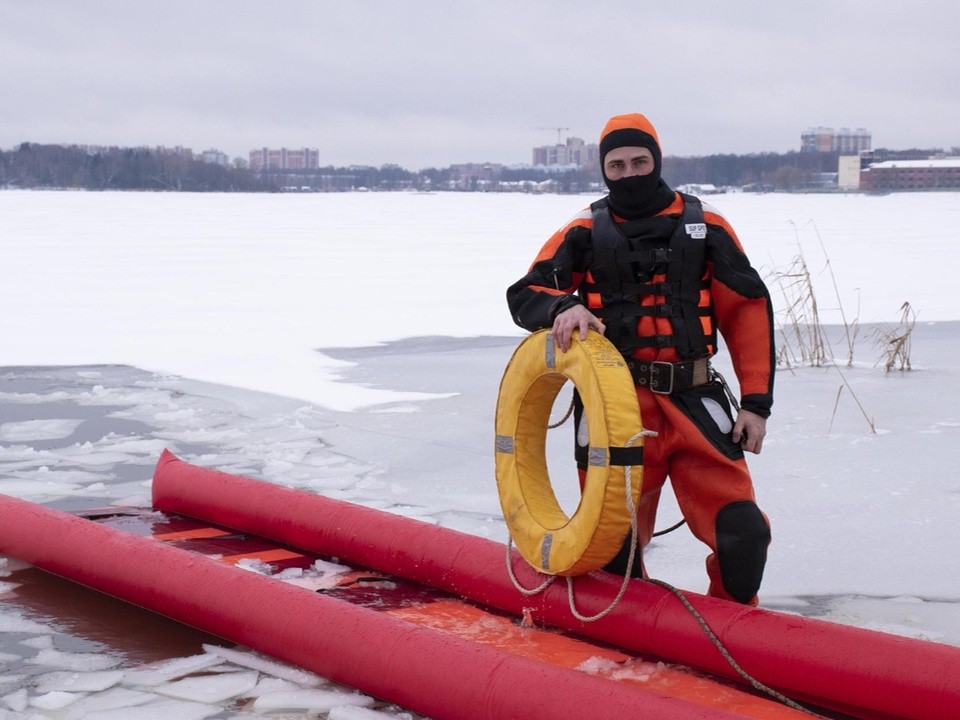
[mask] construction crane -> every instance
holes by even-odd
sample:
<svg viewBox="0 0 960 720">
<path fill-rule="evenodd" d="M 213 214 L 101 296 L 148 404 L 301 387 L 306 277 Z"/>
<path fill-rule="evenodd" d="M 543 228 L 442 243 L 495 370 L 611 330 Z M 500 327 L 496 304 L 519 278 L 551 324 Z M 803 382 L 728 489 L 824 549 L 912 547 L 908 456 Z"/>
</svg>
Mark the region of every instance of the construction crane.
<svg viewBox="0 0 960 720">
<path fill-rule="evenodd" d="M 561 144 L 561 135 L 562 131 L 568 131 L 571 129 L 567 127 L 561 127 L 554 126 L 550 127 L 536 127 L 532 129 L 541 130 L 557 130 L 557 145 Z"/>
</svg>

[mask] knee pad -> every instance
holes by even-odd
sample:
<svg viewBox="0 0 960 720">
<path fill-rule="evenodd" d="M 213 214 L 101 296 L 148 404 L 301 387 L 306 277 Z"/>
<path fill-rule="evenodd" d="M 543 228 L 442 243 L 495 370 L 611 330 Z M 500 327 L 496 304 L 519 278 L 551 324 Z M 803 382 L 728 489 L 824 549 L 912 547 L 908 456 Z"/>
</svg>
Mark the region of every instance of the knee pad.
<svg viewBox="0 0 960 720">
<path fill-rule="evenodd" d="M 722 583 L 726 591 L 739 602 L 747 603 L 756 595 L 760 586 L 767 555 L 767 548 L 771 539 L 770 529 L 762 513 L 753 501 L 738 501 L 725 506 L 718 512 L 716 520 L 717 553 Z"/>
</svg>

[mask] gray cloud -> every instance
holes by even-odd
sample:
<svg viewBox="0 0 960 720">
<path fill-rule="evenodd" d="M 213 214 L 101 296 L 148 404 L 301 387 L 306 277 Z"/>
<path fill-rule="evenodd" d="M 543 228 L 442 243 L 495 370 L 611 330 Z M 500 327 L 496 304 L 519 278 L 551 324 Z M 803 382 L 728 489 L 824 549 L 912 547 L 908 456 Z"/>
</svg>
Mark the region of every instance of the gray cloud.
<svg viewBox="0 0 960 720">
<path fill-rule="evenodd" d="M 323 163 L 396 163 L 412 168 L 469 161 L 526 162 L 533 145 L 554 142 L 557 133 L 534 128 L 558 125 L 592 141 L 608 115 L 644 111 L 658 126 L 667 154 L 780 151 L 798 148 L 800 132 L 815 125 L 870 128 L 877 147 L 958 146 L 960 56 L 954 49 L 960 7 L 940 0 L 890 7 L 856 1 L 790 3 L 689 1 L 681 4 L 610 0 L 458 3 L 292 0 L 282 3 L 215 0 L 123 3 L 0 0 L 0 148 L 24 141 L 217 147 L 237 157 L 260 146 L 319 147 Z"/>
</svg>

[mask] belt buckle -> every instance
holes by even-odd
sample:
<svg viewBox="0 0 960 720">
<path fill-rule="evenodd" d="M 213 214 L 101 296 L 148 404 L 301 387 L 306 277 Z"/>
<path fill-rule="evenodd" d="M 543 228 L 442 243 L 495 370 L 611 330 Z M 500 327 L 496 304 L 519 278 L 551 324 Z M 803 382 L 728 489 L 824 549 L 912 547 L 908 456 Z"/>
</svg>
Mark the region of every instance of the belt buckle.
<svg viewBox="0 0 960 720">
<path fill-rule="evenodd" d="M 670 394 L 673 392 L 674 380 L 674 363 L 663 361 L 652 361 L 650 364 L 650 380 L 649 389 L 653 392 L 659 394 Z M 667 368 L 668 383 L 666 389 L 662 389 L 662 382 L 661 373 L 664 372 L 661 368 Z"/>
</svg>

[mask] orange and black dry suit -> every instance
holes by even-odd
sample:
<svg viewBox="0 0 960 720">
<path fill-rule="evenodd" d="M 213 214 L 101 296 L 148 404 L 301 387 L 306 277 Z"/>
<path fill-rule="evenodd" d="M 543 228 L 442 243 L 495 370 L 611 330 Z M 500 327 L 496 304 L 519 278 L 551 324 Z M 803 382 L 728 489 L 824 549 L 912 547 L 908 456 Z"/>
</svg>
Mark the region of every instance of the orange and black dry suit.
<svg viewBox="0 0 960 720">
<path fill-rule="evenodd" d="M 603 198 L 549 238 L 527 274 L 506 291 L 514 322 L 530 331 L 551 327 L 557 314 L 580 302 L 605 323 L 607 337 L 621 350 L 633 372 L 644 428 L 657 433 L 645 442 L 643 487 L 638 512 L 641 548 L 651 541 L 661 488 L 669 474 L 682 513 L 693 533 L 713 550 L 706 561 L 711 595 L 755 604 L 770 539 L 769 523 L 758 507 L 742 449 L 732 441 L 732 413 L 722 385 L 705 375 L 706 360 L 716 353 L 718 329 L 726 342 L 741 389 L 741 407 L 767 418 L 770 413 L 774 372 L 774 351 L 771 304 L 765 284 L 750 264 L 732 228 L 718 212 L 692 196 L 676 193 L 672 204 L 653 216 L 627 221 L 614 215 Z M 578 465 L 585 471 L 586 423 L 581 423 L 582 406 L 577 406 Z M 624 572 L 627 546 L 607 569 Z"/>
</svg>

